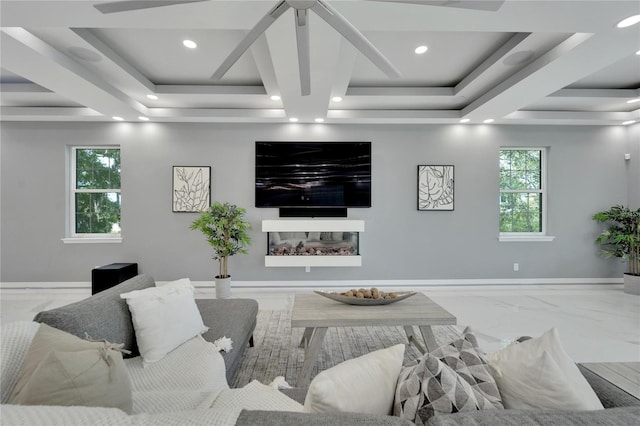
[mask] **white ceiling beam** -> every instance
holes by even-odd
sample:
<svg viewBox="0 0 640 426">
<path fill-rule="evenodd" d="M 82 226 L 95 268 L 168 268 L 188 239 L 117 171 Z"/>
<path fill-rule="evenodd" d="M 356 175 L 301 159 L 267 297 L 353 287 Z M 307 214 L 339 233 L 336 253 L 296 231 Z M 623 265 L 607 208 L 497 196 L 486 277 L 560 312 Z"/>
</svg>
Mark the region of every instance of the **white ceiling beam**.
<svg viewBox="0 0 640 426">
<path fill-rule="evenodd" d="M 155 121 L 165 121 L 169 122 L 173 121 L 186 122 L 231 122 L 254 123 L 268 123 L 283 122 L 288 121 L 283 109 L 244 109 L 240 108 L 228 109 L 196 108 L 150 108 L 148 116 Z"/>
<path fill-rule="evenodd" d="M 637 47 L 637 40 L 622 32 L 611 31 L 604 34 L 575 34 L 542 56 L 491 89 L 462 110 L 463 115 L 472 119 L 491 118 L 498 119 L 514 111 L 521 109 L 543 97 L 555 92 L 578 80 L 594 73 L 610 64 L 630 55 Z M 596 62 L 593 58 L 592 51 L 601 51 L 601 55 Z"/>
<path fill-rule="evenodd" d="M 523 110 L 514 112 L 504 117 L 500 121 L 501 123 L 520 124 L 546 124 L 569 125 L 619 125 L 623 122 L 629 120 L 640 119 L 640 112 L 586 112 L 564 111 L 529 111 Z"/>
<path fill-rule="evenodd" d="M 360 86 L 358 87 L 350 87 L 347 91 L 347 96 L 378 96 L 401 97 L 442 97 L 447 98 L 456 96 L 452 87 L 370 87 Z"/>
<path fill-rule="evenodd" d="M 302 122 L 312 122 L 316 118 L 324 118 L 327 113 L 329 99 L 331 95 L 333 76 L 336 72 L 340 50 L 341 36 L 320 18 L 311 13 L 307 22 L 310 27 L 311 93 L 307 96 L 301 96 L 300 89 L 300 81 L 295 32 L 295 24 L 292 11 L 288 11 L 266 31 L 266 37 L 272 57 L 275 73 L 284 107 L 288 117 L 296 117 Z"/>
<path fill-rule="evenodd" d="M 249 86 L 227 85 L 155 85 L 155 93 L 160 95 L 165 94 L 191 95 L 224 96 L 234 95 L 235 96 L 244 96 L 267 95 L 267 92 L 263 86 Z"/>
<path fill-rule="evenodd" d="M 5 93 L 54 93 L 48 89 L 38 85 L 34 83 L 0 83 L 0 92 Z"/>
<path fill-rule="evenodd" d="M 263 83 L 263 92 L 271 96 L 276 95 L 281 96 L 274 68 L 268 43 L 264 34 L 261 34 L 252 45 L 250 49 L 252 55 Z"/>
<path fill-rule="evenodd" d="M 456 122 L 460 119 L 460 115 L 458 111 L 448 110 L 334 110 L 328 110 L 327 118 L 329 123 L 336 123 L 345 122 L 358 124 L 367 123 L 439 123 Z"/>
<path fill-rule="evenodd" d="M 140 86 L 138 89 L 153 93 L 155 90 L 155 85 L 145 76 L 123 58 L 110 47 L 97 37 L 89 30 L 85 28 L 77 28 L 75 29 L 69 29 L 76 35 L 94 49 L 101 53 L 105 59 L 109 61 L 123 72 L 125 76 L 129 78 L 130 82 Z"/>
<path fill-rule="evenodd" d="M 549 97 L 558 98 L 590 98 L 601 99 L 605 98 L 614 99 L 625 99 L 634 98 L 640 96 L 640 89 L 561 89 L 547 96 Z"/>
<path fill-rule="evenodd" d="M 4 106 L 0 108 L 0 115 L 7 121 L 98 121 L 102 120 L 107 121 L 112 121 L 111 117 L 107 117 L 100 113 L 91 109 L 82 107 L 24 107 Z"/>
<path fill-rule="evenodd" d="M 461 81 L 456 85 L 455 90 L 456 95 L 472 98 L 477 91 L 482 89 L 486 83 L 487 76 L 491 70 L 500 66 L 499 64 L 505 57 L 518 49 L 527 39 L 531 37 L 531 33 L 517 33 L 487 58 Z"/>
<path fill-rule="evenodd" d="M 357 49 L 343 37 L 340 44 L 340 50 L 338 59 L 336 65 L 336 69 L 331 90 L 330 97 L 332 98 L 336 96 L 343 97 L 347 94 L 350 81 L 352 77 L 353 71 L 358 53 Z"/>
<path fill-rule="evenodd" d="M 64 97 L 108 116 L 116 115 L 131 119 L 141 114 L 146 114 L 146 107 L 138 102 L 133 100 L 67 56 L 22 28 L 3 28 L 1 34 L 3 67 L 10 71 L 51 90 Z"/>
</svg>

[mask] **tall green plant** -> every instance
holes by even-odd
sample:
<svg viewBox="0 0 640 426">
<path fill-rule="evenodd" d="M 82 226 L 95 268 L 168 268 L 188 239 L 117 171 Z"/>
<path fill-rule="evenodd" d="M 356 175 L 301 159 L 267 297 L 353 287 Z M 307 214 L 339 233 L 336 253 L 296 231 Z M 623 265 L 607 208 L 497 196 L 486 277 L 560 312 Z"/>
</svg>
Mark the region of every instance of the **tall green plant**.
<svg viewBox="0 0 640 426">
<path fill-rule="evenodd" d="M 596 243 L 601 244 L 603 248 L 601 254 L 607 257 L 618 257 L 629 262 L 629 273 L 633 275 L 640 275 L 640 209 L 634 211 L 626 207 L 620 205 L 616 205 L 605 211 L 599 212 L 593 215 L 593 219 L 598 222 L 608 224 L 608 226 L 600 235 L 596 240 Z"/>
<path fill-rule="evenodd" d="M 200 230 L 205 236 L 208 242 L 212 247 L 214 251 L 213 260 L 219 260 L 219 278 L 228 278 L 228 258 L 238 253 L 247 253 L 246 247 L 252 242 L 247 232 L 251 227 L 249 223 L 244 220 L 245 209 L 240 208 L 235 205 L 227 203 L 214 202 L 209 209 L 201 214 L 189 227 L 193 230 Z"/>
</svg>

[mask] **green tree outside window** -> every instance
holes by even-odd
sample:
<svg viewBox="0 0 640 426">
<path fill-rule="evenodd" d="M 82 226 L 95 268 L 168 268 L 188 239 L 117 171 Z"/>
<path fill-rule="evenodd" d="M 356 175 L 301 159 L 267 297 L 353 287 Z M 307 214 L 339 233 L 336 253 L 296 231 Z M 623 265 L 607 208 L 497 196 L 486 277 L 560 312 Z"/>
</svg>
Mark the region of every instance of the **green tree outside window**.
<svg viewBox="0 0 640 426">
<path fill-rule="evenodd" d="M 543 206 L 544 184 L 543 173 L 544 151 L 540 149 L 500 149 L 500 233 L 543 233 Z"/>
<path fill-rule="evenodd" d="M 120 148 L 104 148 L 73 147 L 74 180 L 73 184 L 74 208 L 73 226 L 75 234 L 120 234 L 121 210 L 121 173 Z"/>
</svg>

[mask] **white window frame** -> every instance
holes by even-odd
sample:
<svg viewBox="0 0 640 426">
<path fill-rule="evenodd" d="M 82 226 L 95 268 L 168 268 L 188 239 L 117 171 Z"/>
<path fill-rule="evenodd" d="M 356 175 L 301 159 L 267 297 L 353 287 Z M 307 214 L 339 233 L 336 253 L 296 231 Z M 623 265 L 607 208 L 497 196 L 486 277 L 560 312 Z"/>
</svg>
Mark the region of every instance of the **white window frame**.
<svg viewBox="0 0 640 426">
<path fill-rule="evenodd" d="M 116 149 L 121 150 L 120 145 L 105 145 L 75 146 L 70 146 L 69 180 L 68 187 L 68 208 L 67 237 L 62 239 L 65 244 L 86 243 L 118 243 L 122 242 L 121 232 L 117 234 L 113 233 L 76 233 L 76 214 L 75 197 L 77 193 L 121 193 L 121 188 L 117 189 L 80 189 L 76 188 L 76 158 L 78 150 L 89 149 Z"/>
<path fill-rule="evenodd" d="M 507 150 L 520 151 L 530 150 L 541 151 L 541 157 L 540 165 L 541 171 L 541 189 L 505 190 L 500 188 L 500 179 L 498 187 L 499 191 L 498 200 L 498 207 L 500 210 L 500 202 L 501 194 L 506 193 L 540 193 L 542 206 L 541 217 L 541 232 L 499 232 L 498 240 L 501 242 L 549 242 L 554 240 L 554 236 L 547 235 L 547 215 L 548 211 L 547 196 L 548 189 L 547 176 L 547 158 L 548 148 L 542 147 L 522 146 L 524 147 L 509 146 L 507 147 L 500 147 L 498 153 L 498 160 L 500 157 L 500 153 Z M 498 219 L 498 228 L 500 227 L 500 223 Z M 500 171 L 499 163 L 498 167 Z"/>
</svg>

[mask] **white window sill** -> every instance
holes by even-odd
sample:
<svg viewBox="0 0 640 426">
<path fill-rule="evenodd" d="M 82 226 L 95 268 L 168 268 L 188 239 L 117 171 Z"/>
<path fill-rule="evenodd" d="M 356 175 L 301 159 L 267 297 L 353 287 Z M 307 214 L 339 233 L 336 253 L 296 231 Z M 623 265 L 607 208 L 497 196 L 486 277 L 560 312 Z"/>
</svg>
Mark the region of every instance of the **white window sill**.
<svg viewBox="0 0 640 426">
<path fill-rule="evenodd" d="M 500 235 L 498 238 L 499 242 L 550 242 L 554 240 L 556 236 L 538 235 Z"/>
<path fill-rule="evenodd" d="M 62 242 L 65 244 L 94 244 L 115 243 L 122 243 L 122 237 L 69 237 L 67 238 L 62 238 Z"/>
</svg>

